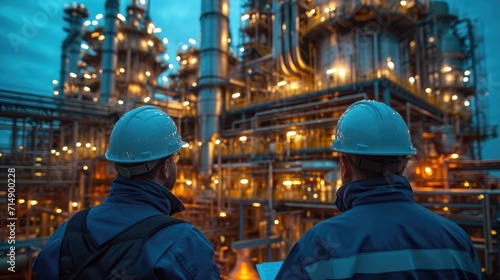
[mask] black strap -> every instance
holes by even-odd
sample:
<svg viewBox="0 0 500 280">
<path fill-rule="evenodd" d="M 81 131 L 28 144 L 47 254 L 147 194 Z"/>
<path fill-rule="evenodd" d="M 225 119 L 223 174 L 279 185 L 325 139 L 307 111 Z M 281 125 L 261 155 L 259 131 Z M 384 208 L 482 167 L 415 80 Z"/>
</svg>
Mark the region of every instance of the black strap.
<svg viewBox="0 0 500 280">
<path fill-rule="evenodd" d="M 147 239 L 159 230 L 163 228 L 174 224 L 181 223 L 186 221 L 163 214 L 160 214 L 149 217 L 134 224 L 123 230 L 119 233 L 99 246 L 96 250 L 92 250 L 94 254 L 88 255 L 78 268 L 70 275 L 68 279 L 73 279 L 79 275 L 87 266 L 90 263 L 101 255 L 106 250 L 108 246 L 128 240 L 140 237 Z M 78 212 L 69 222 L 68 227 L 73 224 L 80 223 L 81 228 L 80 228 L 83 233 L 89 233 L 86 224 L 86 217 L 90 208 Z M 71 221 L 76 217 L 75 221 L 72 224 Z M 70 229 L 74 230 L 75 226 Z"/>
</svg>

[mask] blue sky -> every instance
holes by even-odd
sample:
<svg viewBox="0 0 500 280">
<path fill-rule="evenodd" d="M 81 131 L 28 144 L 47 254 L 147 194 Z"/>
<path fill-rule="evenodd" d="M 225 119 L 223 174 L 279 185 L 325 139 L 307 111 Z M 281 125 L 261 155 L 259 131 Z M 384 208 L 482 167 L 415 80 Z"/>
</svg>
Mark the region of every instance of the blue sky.
<svg viewBox="0 0 500 280">
<path fill-rule="evenodd" d="M 60 67 L 60 47 L 65 37 L 63 15 L 64 4 L 70 1 L 54 0 L 20 0 L 14 1 L 0 0 L 1 11 L 0 16 L 0 88 L 24 90 L 43 95 L 52 95 L 52 80 L 58 79 Z M 500 125 L 500 56 L 497 52 L 500 47 L 500 18 L 497 13 L 500 9 L 500 0 L 447 0 L 451 5 L 452 11 L 463 17 L 478 18 L 483 24 L 484 28 L 486 61 L 489 85 L 489 125 Z M 175 54 L 179 46 L 188 42 L 189 38 L 193 38 L 198 41 L 200 36 L 200 26 L 199 19 L 201 7 L 201 0 L 151 0 L 151 17 L 157 27 L 163 28 L 160 36 L 169 38 L 168 51 L 171 58 L 175 58 Z M 500 159 L 500 138 L 488 141 L 484 144 L 483 159 Z M 229 0 L 231 14 L 230 21 L 233 37 L 237 36 L 236 32 L 239 22 L 240 0 Z M 105 0 L 85 0 L 77 2 L 83 4 L 88 8 L 91 20 L 99 13 L 104 13 L 104 6 Z M 125 14 L 125 8 L 131 0 L 121 0 L 120 12 Z"/>
</svg>

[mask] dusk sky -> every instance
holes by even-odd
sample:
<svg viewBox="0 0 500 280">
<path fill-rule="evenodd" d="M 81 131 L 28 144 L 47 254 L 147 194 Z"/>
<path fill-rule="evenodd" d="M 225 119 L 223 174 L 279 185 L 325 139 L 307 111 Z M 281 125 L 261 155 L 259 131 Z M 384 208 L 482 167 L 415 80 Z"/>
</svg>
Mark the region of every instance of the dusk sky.
<svg viewBox="0 0 500 280">
<path fill-rule="evenodd" d="M 61 45 L 66 35 L 63 29 L 66 25 L 63 19 L 63 11 L 64 3 L 72 3 L 68 1 L 56 0 L 20 0 L 14 1 L 0 0 L 1 9 L 0 16 L 0 89 L 13 89 L 43 95 L 52 95 L 52 80 L 59 78 L 59 74 L 61 59 Z M 500 125 L 500 55 L 498 51 L 500 47 L 500 18 L 497 13 L 500 9 L 500 0 L 448 0 L 452 11 L 463 17 L 467 17 L 480 20 L 484 27 L 482 31 L 485 37 L 484 49 L 486 54 L 487 78 L 489 86 L 489 125 Z M 189 38 L 194 38 L 199 45 L 200 31 L 199 19 L 201 7 L 201 0 L 151 0 L 151 17 L 157 27 L 163 28 L 159 36 L 169 38 L 168 53 L 175 64 L 175 54 L 180 45 L 188 43 Z M 483 159 L 500 159 L 500 137 L 484 143 Z M 240 0 L 229 0 L 231 13 L 230 22 L 233 37 L 238 37 L 236 31 L 239 25 Z M 83 0 L 76 3 L 85 5 L 89 11 L 91 20 L 99 13 L 104 13 L 105 0 Z M 125 15 L 125 9 L 131 0 L 121 0 L 120 12 Z"/>
</svg>

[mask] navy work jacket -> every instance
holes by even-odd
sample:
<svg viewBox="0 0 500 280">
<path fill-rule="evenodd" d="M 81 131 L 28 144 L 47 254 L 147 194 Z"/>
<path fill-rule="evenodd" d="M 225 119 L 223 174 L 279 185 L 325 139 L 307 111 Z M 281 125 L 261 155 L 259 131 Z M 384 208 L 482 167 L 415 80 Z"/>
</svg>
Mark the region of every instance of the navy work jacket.
<svg viewBox="0 0 500 280">
<path fill-rule="evenodd" d="M 146 243 L 139 259 L 142 263 L 144 275 L 133 275 L 134 279 L 220 279 L 219 271 L 214 258 L 214 250 L 213 246 L 200 230 L 188 223 L 178 223 L 162 229 L 150 237 Z M 112 184 L 110 193 L 103 203 L 91 209 L 87 217 L 87 226 L 98 244 L 101 244 L 126 228 L 139 221 L 151 216 L 161 214 L 171 215 L 184 210 L 184 205 L 171 191 L 151 180 L 139 180 L 127 179 L 117 176 Z M 33 264 L 36 279 L 59 280 L 59 253 L 67 222 L 65 222 L 56 230 L 47 243 L 39 253 Z"/>
<path fill-rule="evenodd" d="M 277 275 L 276 280 L 289 279 L 421 279 L 482 279 L 481 269 L 477 253 L 470 238 L 463 229 L 453 222 L 419 205 L 414 201 L 411 186 L 404 176 L 390 176 L 386 177 L 366 179 L 349 183 L 341 187 L 337 193 L 336 207 L 344 213 L 323 221 L 310 228 L 292 248 Z"/>
</svg>

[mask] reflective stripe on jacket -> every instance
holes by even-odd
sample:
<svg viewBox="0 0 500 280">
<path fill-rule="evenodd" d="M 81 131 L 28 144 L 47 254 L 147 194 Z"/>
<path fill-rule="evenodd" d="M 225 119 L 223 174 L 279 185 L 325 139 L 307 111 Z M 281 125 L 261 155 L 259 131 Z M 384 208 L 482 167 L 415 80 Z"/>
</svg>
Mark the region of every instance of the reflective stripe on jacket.
<svg viewBox="0 0 500 280">
<path fill-rule="evenodd" d="M 481 269 L 477 253 L 469 237 L 463 229 L 453 222 L 415 203 L 411 186 L 404 176 L 391 176 L 389 177 L 367 179 L 346 184 L 338 191 L 336 205 L 344 213 L 321 222 L 309 229 L 292 248 L 285 260 L 276 278 L 277 280 L 290 279 L 482 279 Z"/>
</svg>

